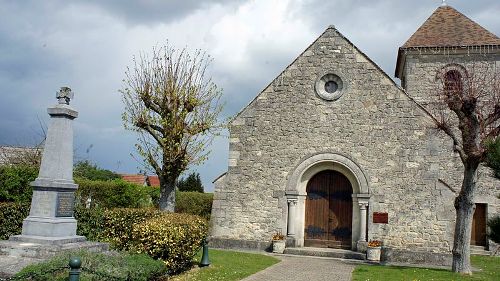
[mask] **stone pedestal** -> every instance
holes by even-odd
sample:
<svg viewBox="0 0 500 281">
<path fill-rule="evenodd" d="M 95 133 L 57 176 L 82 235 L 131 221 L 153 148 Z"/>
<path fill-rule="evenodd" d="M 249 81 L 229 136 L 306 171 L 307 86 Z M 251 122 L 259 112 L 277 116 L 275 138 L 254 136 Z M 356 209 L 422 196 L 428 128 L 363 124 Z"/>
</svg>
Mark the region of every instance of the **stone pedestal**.
<svg viewBox="0 0 500 281">
<path fill-rule="evenodd" d="M 73 137 L 72 120 L 78 116 L 78 112 L 69 106 L 69 102 L 73 95 L 69 88 L 63 87 L 57 94 L 60 103 L 48 108 L 48 113 L 51 117 L 48 129 L 38 177 L 30 184 L 33 188 L 33 194 L 29 216 L 23 222 L 22 234 L 10 238 L 10 240 L 44 244 L 60 244 L 85 241 L 85 237 L 76 235 L 77 223 L 73 215 L 75 196 L 75 192 L 78 186 L 73 182 Z"/>
</svg>

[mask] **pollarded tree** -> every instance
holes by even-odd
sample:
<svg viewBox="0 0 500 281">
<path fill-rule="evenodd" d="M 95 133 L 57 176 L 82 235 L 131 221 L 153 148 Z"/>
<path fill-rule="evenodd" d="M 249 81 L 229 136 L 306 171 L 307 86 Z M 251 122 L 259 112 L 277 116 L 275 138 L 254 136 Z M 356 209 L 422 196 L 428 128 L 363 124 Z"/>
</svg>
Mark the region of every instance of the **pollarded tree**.
<svg viewBox="0 0 500 281">
<path fill-rule="evenodd" d="M 219 119 L 219 115 L 222 109 L 220 99 L 222 92 L 206 73 L 211 60 L 209 56 L 199 50 L 193 55 L 189 54 L 186 49 L 176 50 L 168 46 L 159 48 L 154 48 L 151 57 L 142 54 L 138 60 L 134 59 L 134 66 L 126 70 L 125 86 L 121 91 L 125 108 L 123 118 L 125 128 L 135 131 L 139 133 L 138 142 L 136 146 L 137 152 L 143 159 L 146 168 L 154 171 L 158 175 L 160 182 L 160 210 L 173 212 L 175 208 L 175 185 L 179 176 L 191 164 L 197 164 L 203 161 L 208 155 L 206 148 L 223 124 Z"/>
<path fill-rule="evenodd" d="M 459 193 L 455 199 L 454 206 L 456 210 L 456 220 L 454 238 L 452 271 L 471 274 L 470 259 L 470 247 L 472 218 L 475 209 L 474 196 L 478 175 L 478 167 L 487 160 L 488 145 L 497 141 L 500 131 L 500 72 L 496 67 L 487 63 L 470 65 L 467 69 L 462 65 L 449 64 L 438 74 L 437 78 L 440 82 L 437 91 L 432 96 L 436 98 L 425 104 L 420 103 L 415 101 L 433 121 L 437 128 L 450 137 L 453 143 L 454 150 L 459 156 L 464 167 L 462 184 Z"/>
</svg>

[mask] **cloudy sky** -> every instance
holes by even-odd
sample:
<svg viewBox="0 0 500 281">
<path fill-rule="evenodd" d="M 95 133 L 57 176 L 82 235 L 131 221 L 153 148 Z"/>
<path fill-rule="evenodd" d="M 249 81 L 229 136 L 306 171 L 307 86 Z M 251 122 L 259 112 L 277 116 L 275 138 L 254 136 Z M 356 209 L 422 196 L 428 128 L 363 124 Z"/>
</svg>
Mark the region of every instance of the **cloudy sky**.
<svg viewBox="0 0 500 281">
<path fill-rule="evenodd" d="M 140 165 L 130 156 L 136 136 L 124 130 L 120 116 L 123 108 L 119 92 L 126 67 L 132 65 L 132 56 L 150 52 L 153 46 L 164 45 L 167 41 L 176 48 L 203 49 L 213 57 L 210 74 L 219 87 L 223 88 L 226 105 L 223 116 L 233 116 L 242 108 L 330 25 L 332 24 L 393 77 L 397 50 L 440 4 L 440 0 L 403 1 L 399 0 L 206 0 L 138 0 L 134 1 L 114 0 L 23 0 L 0 0 L 0 144 L 25 145 L 33 144 L 39 137 L 39 120 L 48 123 L 47 106 L 55 103 L 55 92 L 62 86 L 70 86 L 76 94 L 72 104 L 81 114 L 74 124 L 76 153 L 79 159 L 88 159 L 105 168 L 124 173 L 136 173 Z M 500 0 L 448 0 L 449 4 L 494 33 L 500 36 Z M 207 190 L 213 190 L 211 181 L 227 169 L 228 138 L 220 137 L 212 144 L 210 158 L 202 165 L 190 168 L 199 172 Z"/>
</svg>

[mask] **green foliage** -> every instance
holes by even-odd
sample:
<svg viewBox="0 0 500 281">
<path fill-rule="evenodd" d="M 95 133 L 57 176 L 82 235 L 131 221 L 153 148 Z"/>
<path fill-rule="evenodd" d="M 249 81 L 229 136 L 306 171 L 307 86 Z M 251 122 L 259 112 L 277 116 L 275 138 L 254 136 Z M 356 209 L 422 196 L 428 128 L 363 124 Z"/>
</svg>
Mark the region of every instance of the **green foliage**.
<svg viewBox="0 0 500 281">
<path fill-rule="evenodd" d="M 177 183 L 177 188 L 179 191 L 190 192 L 199 192 L 203 193 L 204 192 L 204 188 L 201 181 L 199 173 L 192 172 L 192 173 L 187 176 L 189 177 L 179 179 Z"/>
<path fill-rule="evenodd" d="M 125 72 L 124 87 L 120 90 L 125 107 L 122 117 L 125 128 L 139 133 L 138 142 L 135 146 L 138 154 L 143 158 L 145 166 L 153 170 L 159 176 L 163 186 L 159 203 L 160 209 L 170 211 L 175 209 L 175 201 L 170 199 L 175 196 L 174 187 L 180 175 L 187 169 L 190 164 L 197 164 L 202 162 L 206 159 L 208 154 L 206 148 L 220 131 L 224 125 L 219 117 L 224 105 L 219 101 L 223 93 L 208 76 L 206 71 L 211 60 L 208 56 L 199 51 L 192 55 L 186 50 L 176 50 L 169 46 L 154 48 L 151 56 L 143 55 L 137 62 L 134 58 L 134 65 Z"/>
<path fill-rule="evenodd" d="M 208 229 L 207 221 L 199 217 L 187 214 L 165 213 L 162 216 L 139 223 L 135 224 L 133 230 L 133 236 L 136 244 L 133 248 L 139 252 L 147 253 L 150 256 L 157 259 L 162 259 L 166 264 L 170 272 L 174 273 L 179 272 L 188 268 L 192 265 L 193 258 L 201 247 L 203 239 L 206 237 Z"/>
<path fill-rule="evenodd" d="M 213 199 L 213 193 L 186 192 L 177 192 L 176 197 L 176 213 L 186 213 L 200 216 L 208 220 L 210 219 L 211 212 Z"/>
<path fill-rule="evenodd" d="M 112 253 L 96 253 L 82 250 L 74 252 L 65 252 L 44 262 L 28 266 L 15 275 L 12 280 L 21 280 L 44 281 L 48 280 L 61 281 L 67 281 L 69 269 L 68 262 L 70 257 L 79 257 L 82 262 L 82 272 L 80 276 L 80 281 L 103 280 L 114 280 L 118 281 L 135 280 L 139 281 L 158 280 L 165 275 L 167 269 L 164 263 L 142 254 Z"/>
<path fill-rule="evenodd" d="M 478 269 L 470 276 L 452 272 L 450 270 L 430 268 L 403 267 L 395 266 L 371 265 L 363 265 L 357 266 L 353 272 L 352 280 L 357 281 L 363 281 L 367 280 L 374 281 L 424 280 L 445 281 L 453 280 L 458 281 L 474 281 L 472 280 L 495 281 L 500 280 L 500 257 L 480 256 L 471 256 L 471 261 L 473 266 Z"/>
<path fill-rule="evenodd" d="M 496 216 L 488 220 L 489 231 L 488 235 L 489 239 L 493 240 L 495 243 L 499 243 L 500 245 L 500 216 Z"/>
<path fill-rule="evenodd" d="M 133 226 L 136 224 L 141 223 L 149 219 L 160 217 L 163 213 L 155 209 L 128 209 L 124 208 L 122 209 L 117 209 L 105 210 L 102 215 L 102 217 L 97 235 L 99 241 L 110 243 L 111 248 L 119 250 L 130 250 L 134 243 L 132 235 Z"/>
<path fill-rule="evenodd" d="M 83 179 L 76 179 L 76 183 L 80 186 L 77 191 L 78 204 L 85 206 L 87 199 L 91 197 L 91 207 L 97 206 L 103 208 L 131 208 L 148 207 L 154 205 L 151 196 L 152 192 L 151 187 L 138 185 L 126 182 L 120 179 L 105 181 L 99 181 Z"/>
<path fill-rule="evenodd" d="M 187 280 L 194 281 L 217 280 L 224 280 L 228 281 L 235 280 L 241 280 L 280 261 L 276 258 L 271 256 L 254 253 L 250 253 L 222 250 L 209 249 L 209 255 L 212 266 L 205 268 L 202 270 L 189 271 L 173 277 L 168 280 L 176 281 Z M 201 250 L 197 255 L 196 260 L 201 260 Z"/>
<path fill-rule="evenodd" d="M 487 158 L 486 162 L 489 167 L 493 170 L 495 177 L 499 178 L 500 180 L 500 137 L 499 137 L 494 141 L 489 143 L 488 146 Z"/>
<path fill-rule="evenodd" d="M 96 180 L 103 181 L 117 179 L 121 178 L 120 175 L 109 170 L 104 169 L 100 168 L 95 164 L 87 160 L 77 162 L 74 166 L 74 177 L 86 179 L 91 180 Z"/>
<path fill-rule="evenodd" d="M 31 181 L 35 180 L 38 174 L 38 168 L 33 166 L 27 165 L 10 165 L 8 166 L 0 166 L 0 202 L 30 202 L 32 195 L 32 189 L 30 185 Z"/>
<path fill-rule="evenodd" d="M 14 235 L 21 234 L 22 224 L 23 220 L 28 216 L 29 212 L 30 204 L 24 203 L 0 202 L 0 240 L 5 240 L 9 238 L 9 236 Z"/>
</svg>

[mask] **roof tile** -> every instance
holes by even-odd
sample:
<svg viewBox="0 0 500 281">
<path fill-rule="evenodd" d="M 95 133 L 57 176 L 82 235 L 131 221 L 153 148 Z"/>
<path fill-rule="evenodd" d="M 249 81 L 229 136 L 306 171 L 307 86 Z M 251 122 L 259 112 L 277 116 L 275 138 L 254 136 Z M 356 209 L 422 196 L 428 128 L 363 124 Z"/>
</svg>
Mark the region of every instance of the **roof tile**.
<svg viewBox="0 0 500 281">
<path fill-rule="evenodd" d="M 401 48 L 422 47 L 440 47 L 463 46 L 500 45 L 500 38 L 495 35 L 453 8 L 449 6 L 440 6 L 406 42 Z"/>
</svg>

